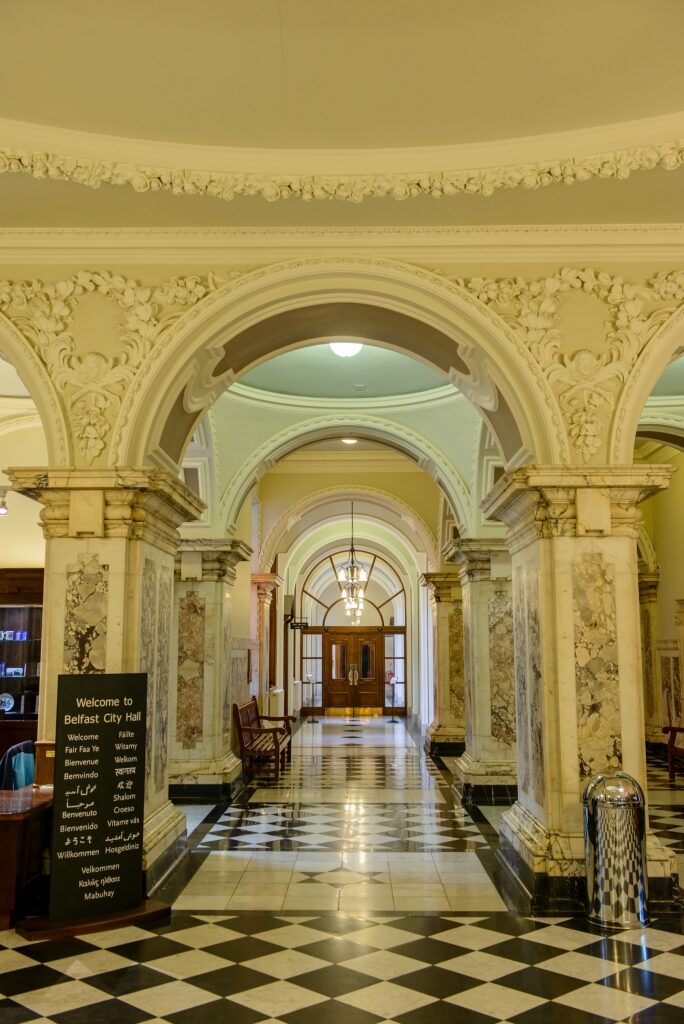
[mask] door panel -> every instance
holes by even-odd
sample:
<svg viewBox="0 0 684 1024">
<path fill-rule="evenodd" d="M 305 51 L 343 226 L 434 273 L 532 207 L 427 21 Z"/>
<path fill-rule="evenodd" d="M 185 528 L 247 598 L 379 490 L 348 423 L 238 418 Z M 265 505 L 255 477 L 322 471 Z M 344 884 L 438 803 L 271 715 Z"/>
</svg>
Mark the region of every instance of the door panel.
<svg viewBox="0 0 684 1024">
<path fill-rule="evenodd" d="M 380 663 L 379 648 L 381 637 L 376 634 L 369 636 L 359 636 L 357 640 L 357 650 L 359 671 L 357 689 L 357 705 L 364 707 L 382 707 L 384 703 L 384 689 L 378 667 Z"/>
<path fill-rule="evenodd" d="M 324 706 L 335 709 L 343 709 L 351 706 L 350 684 L 348 679 L 350 660 L 350 649 L 352 638 L 347 636 L 325 634 L 323 649 L 323 675 Z"/>
<path fill-rule="evenodd" d="M 324 706 L 331 709 L 362 708 L 382 709 L 384 701 L 384 687 L 382 671 L 382 635 L 377 633 L 369 634 L 350 634 L 324 634 L 323 662 L 324 674 Z"/>
</svg>

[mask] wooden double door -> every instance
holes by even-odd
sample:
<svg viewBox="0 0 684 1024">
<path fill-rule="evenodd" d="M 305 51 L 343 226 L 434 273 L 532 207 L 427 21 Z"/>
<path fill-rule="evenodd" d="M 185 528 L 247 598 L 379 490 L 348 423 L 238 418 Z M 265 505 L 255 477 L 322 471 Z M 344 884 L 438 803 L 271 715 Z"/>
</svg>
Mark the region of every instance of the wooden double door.
<svg viewBox="0 0 684 1024">
<path fill-rule="evenodd" d="M 384 638 L 382 632 L 357 632 L 341 628 L 339 632 L 331 630 L 323 634 L 323 675 L 324 707 L 327 713 L 344 713 L 350 710 L 362 711 L 367 714 L 382 714 L 384 706 Z"/>
</svg>

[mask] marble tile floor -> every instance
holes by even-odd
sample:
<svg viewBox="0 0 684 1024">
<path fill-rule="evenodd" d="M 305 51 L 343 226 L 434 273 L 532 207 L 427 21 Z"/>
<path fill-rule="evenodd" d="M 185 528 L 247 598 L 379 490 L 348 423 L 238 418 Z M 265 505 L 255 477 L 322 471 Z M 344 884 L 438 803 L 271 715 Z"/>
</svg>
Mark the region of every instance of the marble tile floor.
<svg viewBox="0 0 684 1024">
<path fill-rule="evenodd" d="M 447 911 L 456 907 L 493 911 L 506 909 L 491 877 L 491 844 L 496 835 L 484 818 L 478 824 L 452 797 L 449 778 L 415 744 L 403 723 L 392 727 L 375 718 L 355 731 L 354 749 L 343 753 L 349 722 L 330 719 L 313 726 L 303 724 L 294 737 L 293 760 L 280 784 L 254 784 L 234 806 L 215 809 L 193 835 L 191 860 L 159 893 L 179 910 L 404 910 Z M 398 790 L 384 788 L 394 777 L 400 769 L 405 783 Z M 306 784 L 311 778 L 319 788 L 311 791 Z M 362 756 L 357 748 L 368 744 Z"/>
<path fill-rule="evenodd" d="M 358 851 L 424 852 L 436 849 L 444 851 L 465 852 L 487 842 L 464 808 L 419 806 L 409 804 L 410 791 L 405 791 L 401 803 L 394 806 L 356 801 L 352 798 L 342 801 L 342 808 L 329 803 L 285 805 L 281 804 L 261 806 L 250 803 L 247 808 L 233 807 L 227 809 L 196 846 L 197 851 L 242 850 L 298 850 L 302 851 L 333 850 L 351 847 Z"/>
<path fill-rule="evenodd" d="M 684 929 L 681 917 L 658 917 L 648 929 L 623 929 L 607 936 L 597 932 L 582 918 L 558 917 L 539 919 L 508 913 L 386 914 L 365 912 L 280 914 L 254 911 L 223 914 L 173 913 L 171 922 L 157 927 L 131 927 L 58 941 L 28 943 L 13 932 L 0 932 L 0 1021 L 7 1024 L 315 1024 L 527 1024 L 681 1024 L 684 1014 Z"/>
<path fill-rule="evenodd" d="M 580 917 L 534 917 L 507 909 L 498 891 L 495 858 L 502 807 L 462 808 L 454 798 L 448 773 L 442 773 L 415 745 L 406 729 L 373 721 L 367 734 L 355 729 L 354 748 L 345 750 L 345 722 L 298 729 L 287 787 L 253 785 L 231 808 L 192 805 L 191 856 L 156 895 L 173 903 L 171 923 L 157 927 L 120 929 L 57 942 L 28 943 L 11 931 L 0 933 L 0 1024 L 288 1024 L 612 1024 L 679 1024 L 684 1018 L 684 915 L 657 916 L 650 927 L 600 932 Z M 680 844 L 678 807 L 656 761 L 649 766 L 650 811 L 666 842 Z M 397 801 L 388 800 L 381 780 L 391 778 L 398 764 L 411 784 L 396 787 Z M 369 740 L 367 770 L 356 746 Z M 314 773 L 325 762 L 329 767 L 324 781 Z M 314 779 L 316 801 L 308 799 Z"/>
</svg>

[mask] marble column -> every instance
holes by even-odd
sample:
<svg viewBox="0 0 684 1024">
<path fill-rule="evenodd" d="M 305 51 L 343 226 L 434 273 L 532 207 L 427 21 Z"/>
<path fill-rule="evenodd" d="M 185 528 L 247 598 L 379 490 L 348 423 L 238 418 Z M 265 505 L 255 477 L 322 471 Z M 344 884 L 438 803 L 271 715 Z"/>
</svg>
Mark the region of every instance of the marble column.
<svg viewBox="0 0 684 1024">
<path fill-rule="evenodd" d="M 270 635 L 271 613 L 271 604 L 274 598 L 277 587 L 282 585 L 283 580 L 277 573 L 252 574 L 252 584 L 256 588 L 257 598 L 257 631 L 258 655 L 257 662 L 258 668 L 257 697 L 261 714 L 269 714 L 268 695 L 270 681 L 269 677 L 270 655 L 271 643 L 275 644 L 276 639 Z"/>
<path fill-rule="evenodd" d="M 665 724 L 657 649 L 659 634 L 658 593 L 659 573 L 655 573 L 639 573 L 638 581 L 640 612 L 640 628 L 644 707 L 645 735 L 647 742 L 662 744 L 664 739 L 661 728 Z"/>
<path fill-rule="evenodd" d="M 430 753 L 461 754 L 465 748 L 464 638 L 461 591 L 457 572 L 453 571 L 424 573 L 419 581 L 429 589 L 432 614 L 433 655 L 433 698 L 434 718 L 427 728 L 425 747 Z"/>
<path fill-rule="evenodd" d="M 177 639 L 172 661 L 170 706 L 169 773 L 170 792 L 173 797 L 205 797 L 211 799 L 230 797 L 241 785 L 241 762 L 231 748 L 232 702 L 246 700 L 245 694 L 233 694 L 231 608 L 231 587 L 235 580 L 235 566 L 250 557 L 251 549 L 246 543 L 224 539 L 182 539 L 176 559 L 174 607 L 174 635 Z"/>
<path fill-rule="evenodd" d="M 518 801 L 503 816 L 498 855 L 508 880 L 531 897 L 533 910 L 581 908 L 585 894 L 585 873 L 582 795 L 588 780 L 597 773 L 625 770 L 646 789 L 646 778 L 636 543 L 640 517 L 638 501 L 668 485 L 671 467 L 656 465 L 617 467 L 522 467 L 503 476 L 483 502 L 484 514 L 506 523 L 512 560 L 518 756 Z M 670 901 L 676 890 L 676 863 L 673 853 L 649 833 L 647 854 L 651 901 Z"/>
<path fill-rule="evenodd" d="M 148 893 L 185 850 L 185 817 L 168 800 L 169 679 L 171 663 L 174 561 L 179 540 L 178 527 L 184 522 L 198 518 L 204 507 L 202 500 L 167 470 L 146 467 L 115 469 L 16 469 L 9 471 L 14 489 L 43 503 L 41 520 L 46 540 L 45 584 L 39 724 L 39 741 L 50 745 L 55 739 L 57 675 L 144 672 L 148 674 L 144 843 L 144 864 Z"/>
<path fill-rule="evenodd" d="M 511 560 L 504 541 L 491 539 L 456 539 L 444 551 L 445 560 L 458 564 L 461 585 L 464 635 L 470 639 L 465 646 L 465 750 L 455 764 L 455 789 L 463 803 L 512 804 L 517 794 L 515 683 L 513 649 L 513 619 L 511 581 Z"/>
</svg>

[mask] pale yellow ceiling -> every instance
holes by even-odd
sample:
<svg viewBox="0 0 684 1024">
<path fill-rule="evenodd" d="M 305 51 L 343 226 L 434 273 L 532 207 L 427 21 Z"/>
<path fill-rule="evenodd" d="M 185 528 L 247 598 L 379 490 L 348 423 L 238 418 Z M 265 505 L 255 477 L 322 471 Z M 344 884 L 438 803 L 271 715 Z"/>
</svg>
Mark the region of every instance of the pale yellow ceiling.
<svg viewBox="0 0 684 1024">
<path fill-rule="evenodd" d="M 0 117 L 144 139 L 243 147 L 346 148 L 425 146 L 487 141 L 601 125 L 674 112 L 684 108 L 684 4 L 679 0 L 574 0 L 573 4 L 540 0 L 328 0 L 205 0 L 198 5 L 182 0 L 120 0 L 107 4 L 84 0 L 3 0 L 0 12 Z"/>
</svg>

